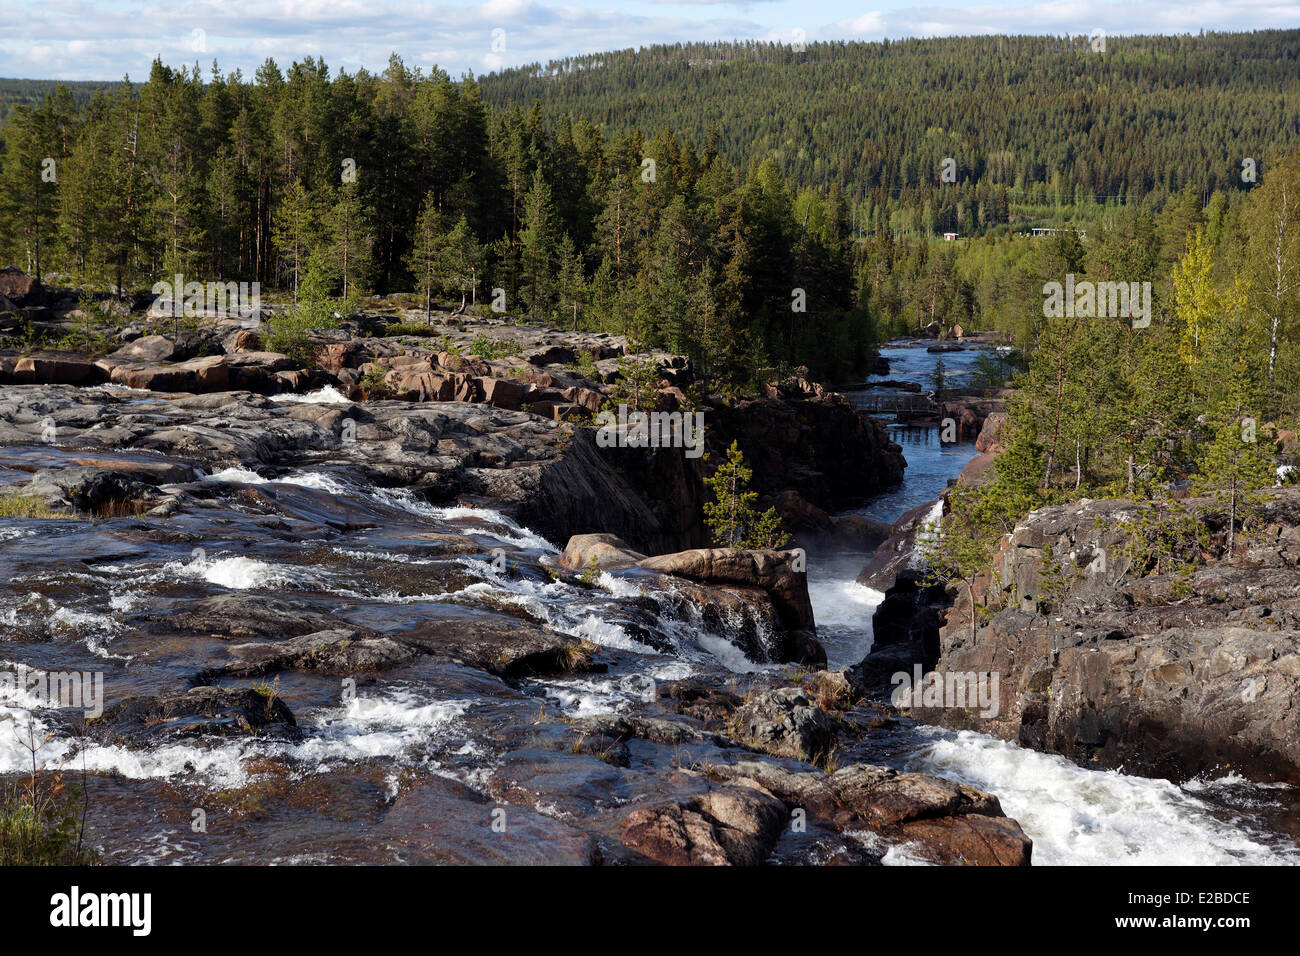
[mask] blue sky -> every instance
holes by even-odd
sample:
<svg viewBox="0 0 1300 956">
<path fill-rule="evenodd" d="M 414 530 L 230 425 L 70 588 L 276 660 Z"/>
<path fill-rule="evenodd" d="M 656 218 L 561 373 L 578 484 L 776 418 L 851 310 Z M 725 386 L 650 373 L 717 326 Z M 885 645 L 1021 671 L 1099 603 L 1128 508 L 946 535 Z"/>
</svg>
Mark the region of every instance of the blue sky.
<svg viewBox="0 0 1300 956">
<path fill-rule="evenodd" d="M 1109 35 L 1300 27 L 1300 0 L 1036 0 L 995 4 L 979 0 L 944 0 L 921 6 L 884 0 L 761 0 L 740 3 L 709 0 L 491 0 L 480 4 L 443 0 L 181 0 L 174 2 L 123 0 L 0 0 L 0 76 L 63 79 L 143 79 L 155 55 L 172 65 L 199 62 L 206 71 L 215 58 L 226 71 L 239 67 L 248 75 L 269 55 L 283 66 L 305 55 L 321 55 L 332 68 L 381 70 L 394 50 L 411 66 L 440 66 L 454 76 L 576 54 L 668 42 L 750 38 L 772 40 L 861 39 L 989 33 L 1090 34 L 1099 28 Z"/>
</svg>

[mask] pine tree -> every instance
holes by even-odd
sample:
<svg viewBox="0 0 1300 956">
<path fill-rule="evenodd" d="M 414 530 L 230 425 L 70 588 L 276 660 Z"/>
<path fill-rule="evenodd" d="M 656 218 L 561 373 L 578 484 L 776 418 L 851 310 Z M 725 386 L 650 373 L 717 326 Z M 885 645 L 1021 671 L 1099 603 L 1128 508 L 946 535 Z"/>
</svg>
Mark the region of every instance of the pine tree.
<svg viewBox="0 0 1300 956">
<path fill-rule="evenodd" d="M 1260 500 L 1256 491 L 1273 483 L 1274 458 L 1270 444 L 1264 438 L 1258 417 L 1259 402 L 1266 380 L 1266 363 L 1261 346 L 1267 338 L 1257 322 L 1249 319 L 1245 282 L 1239 279 L 1229 292 L 1217 297 L 1223 311 L 1212 326 L 1206 329 L 1202 343 L 1206 364 L 1214 367 L 1213 386 L 1206 391 L 1207 409 L 1204 419 L 1210 438 L 1201 444 L 1197 457 L 1199 489 L 1210 491 L 1226 509 L 1227 549 L 1229 560 L 1234 552 L 1237 524 L 1245 525 Z"/>
<path fill-rule="evenodd" d="M 341 284 L 343 301 L 349 304 L 364 290 L 373 261 L 374 233 L 361 197 L 359 183 L 354 180 L 343 183 L 337 192 L 337 199 L 326 217 L 326 222 L 329 244 L 323 259 Z"/>
<path fill-rule="evenodd" d="M 431 190 L 427 195 L 419 213 L 405 267 L 415 277 L 416 289 L 424 303 L 427 324 L 432 322 L 432 302 L 434 291 L 444 285 L 445 277 L 447 242 L 444 219 L 437 207 L 435 194 Z"/>
<path fill-rule="evenodd" d="M 704 482 L 711 498 L 703 504 L 704 519 L 716 545 L 720 547 L 760 549 L 783 548 L 789 539 L 775 510 L 770 508 L 760 514 L 755 507 L 757 493 L 751 490 L 752 470 L 746 463 L 737 442 L 733 441 L 728 450 L 726 459 Z"/>
<path fill-rule="evenodd" d="M 553 296 L 556 252 L 558 243 L 556 213 L 550 189 L 539 168 L 534 171 L 532 185 L 523 201 L 523 226 L 519 237 L 521 273 L 529 311 L 536 315 L 549 315 Z"/>
<path fill-rule="evenodd" d="M 318 217 L 310 196 L 303 187 L 301 179 L 294 179 L 276 209 L 273 218 L 272 240 L 276 247 L 286 268 L 291 271 L 294 300 L 297 301 L 300 281 L 300 272 L 304 269 L 316 242 L 319 228 Z"/>
<path fill-rule="evenodd" d="M 561 313 L 571 313 L 572 329 L 577 332 L 579 325 L 579 312 L 583 302 L 586 285 L 582 262 L 574 242 L 567 233 L 562 238 L 558 252 L 559 268 L 558 282 Z M 567 314 L 562 314 L 561 319 L 569 318 Z"/>
</svg>

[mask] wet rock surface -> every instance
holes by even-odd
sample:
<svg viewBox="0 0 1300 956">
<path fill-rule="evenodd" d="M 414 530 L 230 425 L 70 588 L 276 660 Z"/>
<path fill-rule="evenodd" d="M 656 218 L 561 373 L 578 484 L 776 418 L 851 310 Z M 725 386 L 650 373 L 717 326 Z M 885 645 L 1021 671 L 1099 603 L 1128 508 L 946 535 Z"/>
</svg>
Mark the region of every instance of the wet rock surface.
<svg viewBox="0 0 1300 956">
<path fill-rule="evenodd" d="M 208 736 L 229 737 L 274 732 L 291 735 L 298 729 L 294 717 L 285 703 L 271 692 L 257 689 L 226 689 L 214 687 L 196 687 L 187 692 L 127 698 L 105 710 L 103 714 L 87 724 L 89 734 L 99 741 L 138 747 L 178 738 Z"/>
<path fill-rule="evenodd" d="M 676 450 L 599 449 L 588 426 L 558 419 L 597 406 L 623 345 L 606 337 L 499 331 L 519 348 L 491 363 L 397 338 L 324 341 L 321 367 L 305 370 L 234 326 L 168 336 L 141 323 L 87 370 L 50 364 L 0 366 L 0 484 L 56 508 L 55 517 L 18 519 L 0 528 L 1 624 L 7 659 L 42 668 L 104 673 L 105 709 L 80 732 L 61 710 L 29 705 L 50 760 L 86 763 L 95 800 L 91 836 L 113 861 L 608 864 L 879 863 L 896 845 L 932 846 L 935 861 L 1018 863 L 1011 851 L 978 856 L 957 838 L 997 818 L 995 800 L 908 797 L 926 810 L 890 817 L 845 809 L 833 754 L 851 746 L 856 766 L 877 719 L 787 661 L 821 666 L 806 578 L 782 552 L 685 552 L 698 541 L 699 465 Z M 818 509 L 858 495 L 896 479 L 902 462 L 881 429 L 832 396 L 811 392 L 758 399 L 744 410 L 709 408 L 718 441 L 765 448 L 769 497 L 798 484 Z M 678 402 L 693 375 L 688 364 L 664 356 L 660 370 Z M 563 366 L 584 349 L 595 357 L 597 382 Z M 869 800 L 881 809 L 904 797 L 878 781 Z M 189 829 L 194 806 L 208 812 L 208 834 Z"/>
<path fill-rule="evenodd" d="M 970 631 L 971 600 L 959 592 L 940 633 L 938 674 L 1000 673 L 998 714 L 982 717 L 975 707 L 918 708 L 916 716 L 948 726 L 967 727 L 1068 756 L 1079 763 L 1180 780 L 1232 770 L 1258 780 L 1300 781 L 1300 730 L 1294 720 L 1300 698 L 1300 488 L 1267 491 L 1251 531 L 1230 561 L 1221 550 L 1205 553 L 1198 566 L 1181 569 L 1140 568 L 1124 550 L 1123 527 L 1134 518 L 1135 505 L 1121 501 L 1085 502 L 1035 511 L 1002 541 L 997 579 L 981 581 L 975 600 L 992 615 Z M 1211 502 L 1193 499 L 1183 504 L 1209 524 L 1212 538 L 1216 528 Z"/>
</svg>

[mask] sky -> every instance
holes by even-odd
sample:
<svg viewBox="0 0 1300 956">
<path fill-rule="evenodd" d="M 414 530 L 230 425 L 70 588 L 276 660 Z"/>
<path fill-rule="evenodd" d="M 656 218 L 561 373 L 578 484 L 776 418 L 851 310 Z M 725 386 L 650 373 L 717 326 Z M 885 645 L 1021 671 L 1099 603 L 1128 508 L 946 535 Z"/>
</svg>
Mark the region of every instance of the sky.
<svg viewBox="0 0 1300 956">
<path fill-rule="evenodd" d="M 239 68 L 248 76 L 269 56 L 283 67 L 307 55 L 322 57 L 333 70 L 381 72 L 394 51 L 411 67 L 440 67 L 455 78 L 571 55 L 663 43 L 739 39 L 779 41 L 869 40 L 992 33 L 1071 35 L 1155 33 L 1174 34 L 1300 27 L 1300 0 L 1041 0 L 993 5 L 982 0 L 946 0 L 923 6 L 891 0 L 624 0 L 489 0 L 480 4 L 439 0 L 179 0 L 172 2 L 125 0 L 0 0 L 0 76 L 76 80 L 145 79 L 155 56 L 172 66 L 199 63 L 206 73 L 215 59 L 225 73 Z"/>
</svg>

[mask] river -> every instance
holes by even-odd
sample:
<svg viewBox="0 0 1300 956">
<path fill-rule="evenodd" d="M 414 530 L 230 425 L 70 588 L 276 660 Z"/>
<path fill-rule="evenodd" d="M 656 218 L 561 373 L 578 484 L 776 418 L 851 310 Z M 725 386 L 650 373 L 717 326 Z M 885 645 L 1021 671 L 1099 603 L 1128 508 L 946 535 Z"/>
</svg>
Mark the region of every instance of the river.
<svg viewBox="0 0 1300 956">
<path fill-rule="evenodd" d="M 1034 864 L 1290 864 L 1300 863 L 1297 825 L 1300 797 L 1290 786 L 1254 784 L 1235 775 L 1177 785 L 1169 781 L 1082 768 L 1061 757 L 1036 752 L 981 734 L 918 726 L 895 742 L 888 762 L 978 786 L 998 795 L 1007 814 L 1017 819 L 1034 841 Z M 857 663 L 871 648 L 870 614 L 884 595 L 854 582 L 869 554 L 812 554 L 809 560 L 809 592 L 831 667 Z M 909 509 L 935 499 L 975 453 L 973 442 L 941 444 L 936 427 L 889 425 L 895 441 L 902 445 L 908 465 L 902 487 L 870 501 L 859 513 L 891 523 Z M 920 382 L 928 389 L 936 358 L 943 358 L 946 380 L 955 385 L 967 380 L 977 350 L 931 354 L 922 345 L 893 343 L 880 351 L 892 364 L 888 379 Z"/>
<path fill-rule="evenodd" d="M 528 750 L 553 727 L 588 715 L 630 712 L 652 684 L 695 676 L 726 682 L 741 693 L 751 675 L 778 668 L 745 655 L 740 634 L 763 629 L 752 621 L 719 619 L 671 592 L 646 593 L 633 575 L 604 573 L 583 588 L 546 573 L 558 546 L 488 508 L 434 507 L 406 491 L 376 487 L 327 465 L 260 472 L 236 464 L 210 470 L 196 487 L 208 506 L 183 510 L 169 519 L 164 535 L 132 516 L 93 521 L 13 519 L 0 526 L 0 667 L 103 673 L 109 699 L 173 691 L 190 683 L 202 660 L 223 656 L 225 642 L 210 634 L 181 633 L 177 616 L 212 595 L 292 601 L 296 613 L 325 613 L 358 629 L 395 630 L 417 621 L 462 616 L 529 621 L 584 638 L 599 647 L 606 673 L 505 682 L 475 668 L 423 658 L 341 692 L 338 677 L 284 670 L 275 689 L 298 718 L 299 739 L 230 738 L 131 748 L 80 741 L 45 699 L 0 683 L 0 773 L 11 783 L 32 766 L 29 734 L 46 769 L 87 778 L 92 836 L 110 861 L 123 863 L 402 862 L 413 858 L 387 817 L 393 798 L 415 779 L 445 778 L 481 791 L 512 761 L 554 761 L 553 750 Z M 1294 818 L 1295 792 L 1229 778 L 1185 785 L 1090 770 L 984 736 L 917 726 L 905 720 L 851 755 L 971 783 L 995 793 L 1035 842 L 1034 863 L 1298 863 L 1300 854 L 1283 821 Z M 871 647 L 870 614 L 882 596 L 853 582 L 869 555 L 812 553 L 808 588 L 832 667 L 856 663 Z M 895 428 L 909 463 L 903 487 L 868 502 L 861 512 L 886 521 L 936 496 L 974 452 L 970 445 L 940 446 L 933 429 Z M 593 780 L 557 774 L 538 812 L 559 816 L 630 797 L 614 782 L 592 797 Z M 24 480 L 34 468 L 76 461 L 77 451 L 42 445 L 4 448 L 0 484 Z M 924 349 L 891 345 L 892 377 L 925 379 L 934 359 Z M 960 376 L 974 356 L 969 352 L 944 355 L 949 374 Z M 439 540 L 474 541 L 473 553 L 441 551 Z M 905 846 L 888 852 L 885 863 L 912 863 Z M 492 562 L 492 548 L 512 549 L 507 569 Z M 139 414 L 152 414 L 148 393 L 141 393 Z M 195 829 L 198 813 L 213 825 Z"/>
</svg>

